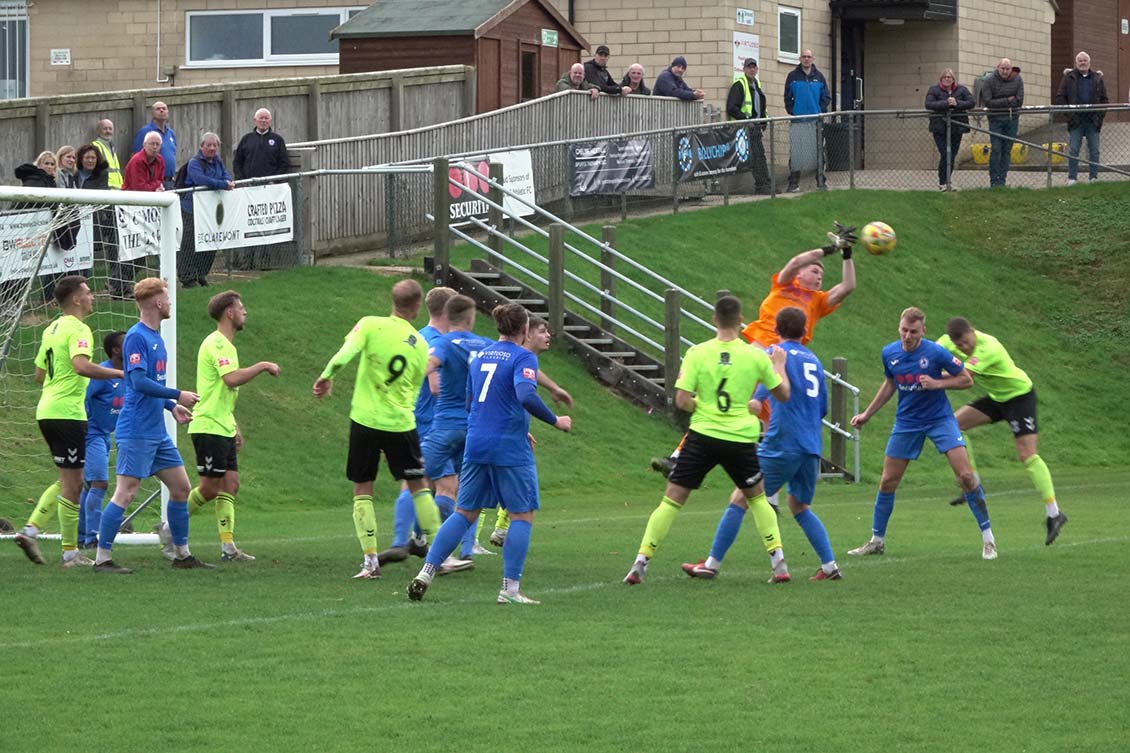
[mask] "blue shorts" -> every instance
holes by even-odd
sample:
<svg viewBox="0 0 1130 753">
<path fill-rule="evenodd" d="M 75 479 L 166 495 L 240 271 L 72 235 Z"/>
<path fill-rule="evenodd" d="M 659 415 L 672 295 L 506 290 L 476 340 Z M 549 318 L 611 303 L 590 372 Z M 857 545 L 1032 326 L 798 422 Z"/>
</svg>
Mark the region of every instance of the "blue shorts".
<svg viewBox="0 0 1130 753">
<path fill-rule="evenodd" d="M 456 508 L 466 510 L 501 507 L 512 513 L 524 513 L 539 509 L 538 483 L 536 466 L 532 464 L 520 466 L 500 466 L 488 464 L 464 463 L 460 477 Z"/>
<path fill-rule="evenodd" d="M 110 435 L 100 433 L 96 434 L 88 433 L 86 437 L 86 460 L 83 478 L 86 483 L 101 481 L 106 483 L 109 479 L 109 455 L 111 443 Z"/>
<path fill-rule="evenodd" d="M 922 450 L 925 438 L 929 437 L 939 453 L 944 454 L 957 447 L 965 447 L 956 419 L 951 416 L 925 429 L 917 430 L 901 430 L 896 426 L 892 431 L 885 452 L 886 456 L 898 459 L 914 460 L 918 458 Z"/>
<path fill-rule="evenodd" d="M 145 479 L 164 469 L 183 466 L 183 461 L 173 441 L 167 435 L 162 438 L 118 438 L 118 450 L 116 468 L 116 475 Z"/>
<path fill-rule="evenodd" d="M 426 474 L 430 480 L 458 474 L 461 469 L 466 437 L 466 428 L 452 429 L 443 429 L 433 425 L 426 436 L 421 439 L 421 448 L 424 458 Z"/>
<path fill-rule="evenodd" d="M 810 505 L 814 497 L 816 482 L 819 476 L 820 456 L 811 454 L 786 454 L 775 457 L 759 456 L 760 467 L 764 478 L 765 493 L 770 496 L 778 491 L 787 483 L 788 491 L 801 504 Z"/>
</svg>

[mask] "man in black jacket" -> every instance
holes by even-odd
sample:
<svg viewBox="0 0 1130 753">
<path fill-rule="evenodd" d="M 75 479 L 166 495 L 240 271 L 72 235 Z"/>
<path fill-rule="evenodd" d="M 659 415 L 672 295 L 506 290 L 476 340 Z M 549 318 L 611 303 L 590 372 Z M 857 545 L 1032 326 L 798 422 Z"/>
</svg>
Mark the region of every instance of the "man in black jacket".
<svg viewBox="0 0 1130 753">
<path fill-rule="evenodd" d="M 1102 73 L 1091 69 L 1091 60 L 1088 52 L 1080 51 L 1075 58 L 1075 68 L 1065 71 L 1055 98 L 1055 105 L 1107 105 L 1109 101 Z M 1104 110 L 1078 113 L 1069 113 L 1067 117 L 1069 138 L 1068 186 L 1076 184 L 1078 169 L 1078 156 L 1085 136 L 1088 144 L 1089 177 L 1092 182 L 1098 179 L 1099 137 L 1105 114 Z"/>
<path fill-rule="evenodd" d="M 743 75 L 736 80 L 729 90 L 726 102 L 726 111 L 728 120 L 746 120 L 767 118 L 766 97 L 757 79 L 758 65 L 756 59 L 750 58 L 743 62 Z M 750 124 L 749 131 L 752 164 L 756 194 L 769 194 L 769 177 L 762 138 L 762 134 L 766 127 L 765 122 Z"/>
<path fill-rule="evenodd" d="M 235 179 L 264 178 L 287 173 L 290 168 L 286 144 L 281 136 L 272 130 L 272 114 L 267 108 L 261 108 L 254 113 L 255 128 L 241 139 L 234 152 L 233 168 Z M 267 260 L 271 247 L 267 246 L 249 247 L 235 252 L 233 262 L 239 269 L 250 269 L 262 267 Z"/>
<path fill-rule="evenodd" d="M 595 85 L 600 92 L 612 95 L 625 95 L 631 93 L 630 87 L 618 85 L 609 73 L 607 67 L 610 55 L 609 47 L 601 45 L 596 48 L 594 59 L 584 63 L 585 81 Z"/>
</svg>

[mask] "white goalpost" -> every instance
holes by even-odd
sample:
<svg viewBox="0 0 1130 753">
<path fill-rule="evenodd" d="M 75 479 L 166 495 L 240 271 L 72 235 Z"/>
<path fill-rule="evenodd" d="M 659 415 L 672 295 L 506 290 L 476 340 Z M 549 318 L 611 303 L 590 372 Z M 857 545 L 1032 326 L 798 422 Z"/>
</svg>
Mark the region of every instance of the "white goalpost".
<svg viewBox="0 0 1130 753">
<path fill-rule="evenodd" d="M 111 332 L 128 330 L 139 318 L 132 296 L 132 283 L 145 276 L 158 276 L 168 281 L 172 315 L 160 328 L 168 350 L 167 383 L 177 385 L 176 257 L 182 231 L 178 196 L 174 193 L 16 187 L 1 186 L 0 191 L 0 513 L 17 531 L 30 514 L 36 497 L 58 476 L 34 417 L 41 389 L 34 383 L 35 358 L 43 329 L 61 313 L 53 299 L 54 281 L 65 275 L 82 274 L 95 294 L 94 312 L 85 320 L 94 335 L 92 360 L 99 363 L 109 357 L 102 350 L 103 338 Z M 157 508 L 164 521 L 168 492 L 154 478 L 143 485 L 128 521 L 159 496 L 162 504 L 151 506 L 147 520 L 154 523 Z M 156 533 L 120 534 L 115 543 L 158 543 Z M 176 423 L 166 414 L 169 435 L 176 437 Z M 113 490 L 113 452 L 109 465 L 109 488 Z M 57 528 L 40 536 L 45 539 L 58 538 Z"/>
</svg>

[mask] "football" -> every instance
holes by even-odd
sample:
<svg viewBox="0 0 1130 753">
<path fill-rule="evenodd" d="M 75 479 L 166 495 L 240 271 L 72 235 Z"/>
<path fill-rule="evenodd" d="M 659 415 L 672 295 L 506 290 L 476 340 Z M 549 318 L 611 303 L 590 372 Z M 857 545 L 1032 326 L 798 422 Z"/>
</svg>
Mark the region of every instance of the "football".
<svg viewBox="0 0 1130 753">
<path fill-rule="evenodd" d="M 890 253 L 895 247 L 897 238 L 894 230 L 885 223 L 876 221 L 868 224 L 862 229 L 861 241 L 867 252 L 873 255 L 884 255 Z"/>
</svg>

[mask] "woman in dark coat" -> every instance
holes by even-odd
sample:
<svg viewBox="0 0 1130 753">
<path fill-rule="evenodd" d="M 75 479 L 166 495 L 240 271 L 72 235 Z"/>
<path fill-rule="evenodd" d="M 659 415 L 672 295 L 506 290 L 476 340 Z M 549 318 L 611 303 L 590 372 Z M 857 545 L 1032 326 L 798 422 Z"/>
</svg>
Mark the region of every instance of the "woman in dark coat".
<svg viewBox="0 0 1130 753">
<path fill-rule="evenodd" d="M 939 188 L 942 191 L 950 190 L 950 179 L 963 136 L 969 131 L 967 111 L 974 107 L 975 101 L 969 89 L 957 83 L 953 71 L 948 68 L 942 71 L 939 82 L 928 90 L 925 101 L 925 108 L 936 114 L 929 118 L 929 127 L 939 152 L 938 174 Z M 949 114 L 948 143 L 950 158 L 947 162 L 947 113 Z"/>
</svg>

